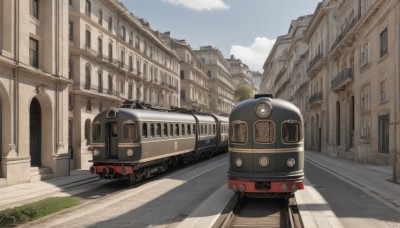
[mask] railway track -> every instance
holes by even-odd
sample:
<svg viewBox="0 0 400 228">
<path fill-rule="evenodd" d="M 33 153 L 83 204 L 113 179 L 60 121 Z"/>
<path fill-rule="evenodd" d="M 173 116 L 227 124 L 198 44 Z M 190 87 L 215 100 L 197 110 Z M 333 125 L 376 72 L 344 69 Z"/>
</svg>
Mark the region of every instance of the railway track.
<svg viewBox="0 0 400 228">
<path fill-rule="evenodd" d="M 284 227 L 297 228 L 304 227 L 297 207 L 296 201 L 294 197 L 289 198 L 285 197 L 279 198 L 252 198 L 242 197 L 236 194 L 228 204 L 212 228 L 230 228 L 253 227 Z"/>
</svg>

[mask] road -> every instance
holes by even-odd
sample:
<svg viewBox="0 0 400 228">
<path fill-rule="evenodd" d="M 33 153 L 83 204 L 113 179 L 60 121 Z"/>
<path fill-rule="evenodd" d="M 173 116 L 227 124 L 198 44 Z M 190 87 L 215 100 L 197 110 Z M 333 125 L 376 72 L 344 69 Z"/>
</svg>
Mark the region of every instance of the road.
<svg viewBox="0 0 400 228">
<path fill-rule="evenodd" d="M 337 217 L 344 227 L 361 227 L 365 228 L 394 227 L 400 227 L 400 218 L 399 213 L 382 202 L 374 198 L 368 194 L 362 189 L 357 188 L 341 179 L 337 176 L 329 172 L 327 172 L 319 166 L 315 164 L 312 160 L 306 159 L 305 164 L 305 175 L 308 180 L 327 202 Z M 356 182 L 358 180 L 352 180 Z"/>
<path fill-rule="evenodd" d="M 101 188 L 93 192 L 89 192 L 79 195 L 87 199 L 86 203 L 79 207 L 61 212 L 52 216 L 25 225 L 25 227 L 176 227 L 180 225 L 193 223 L 200 217 L 209 217 L 216 216 L 226 205 L 226 201 L 220 201 L 221 197 L 216 197 L 215 194 L 224 195 L 227 201 L 234 195 L 227 189 L 227 154 L 224 154 L 176 171 L 131 188 L 124 189 L 123 185 L 119 184 L 107 184 Z"/>
</svg>

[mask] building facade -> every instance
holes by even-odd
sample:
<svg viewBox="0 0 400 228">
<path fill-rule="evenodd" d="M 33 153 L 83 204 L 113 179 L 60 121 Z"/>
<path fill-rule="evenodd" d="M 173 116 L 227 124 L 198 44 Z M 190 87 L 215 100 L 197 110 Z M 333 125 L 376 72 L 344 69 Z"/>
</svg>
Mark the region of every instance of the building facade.
<svg viewBox="0 0 400 228">
<path fill-rule="evenodd" d="M 202 64 L 203 64 L 209 78 L 210 98 L 210 111 L 219 114 L 223 114 L 228 115 L 234 106 L 234 87 L 232 82 L 232 78 L 229 72 L 229 65 L 219 50 L 210 46 L 202 46 L 199 50 L 195 50 L 196 55 L 200 58 Z"/>
<path fill-rule="evenodd" d="M 305 142 L 306 148 L 322 152 L 333 156 L 344 157 L 351 160 L 373 164 L 393 166 L 394 176 L 400 176 L 400 143 L 398 139 L 400 134 L 400 97 L 399 93 L 400 85 L 399 57 L 400 51 L 400 1 L 370 0 L 353 1 L 345 0 L 338 1 L 326 0 L 319 3 L 310 21 L 304 34 L 304 40 L 307 45 L 307 50 L 303 59 L 298 62 L 301 71 L 306 70 L 308 82 L 301 80 L 308 97 L 305 101 L 294 96 L 292 102 L 301 108 L 305 121 Z M 264 67 L 264 73 L 269 72 L 269 66 L 274 64 L 270 60 L 275 53 L 271 52 Z M 263 91 L 271 87 L 261 86 Z M 290 77 L 296 77 L 295 73 Z M 263 81 L 269 81 L 264 77 Z"/>
<path fill-rule="evenodd" d="M 92 155 L 88 148 L 91 138 L 91 129 L 92 121 L 97 113 L 111 106 L 120 106 L 125 99 L 148 103 L 154 106 L 161 107 L 180 106 L 180 99 L 179 58 L 173 50 L 155 34 L 146 20 L 137 18 L 131 13 L 117 0 L 69 0 L 69 78 L 74 82 L 69 91 L 69 148 L 71 155 L 71 168 L 89 168 Z"/>
<path fill-rule="evenodd" d="M 246 64 L 243 63 L 240 59 L 236 59 L 234 55 L 231 55 L 231 58 L 227 59 L 226 59 L 229 65 L 229 71 L 232 77 L 233 83 L 234 88 L 236 89 L 240 86 L 238 85 L 244 84 L 249 85 L 252 89 L 252 97 L 257 92 L 257 88 L 255 86 L 253 78 L 253 73 Z"/>
<path fill-rule="evenodd" d="M 185 108 L 205 112 L 210 112 L 210 97 L 209 78 L 207 75 L 203 64 L 194 51 L 190 46 L 185 40 L 178 40 L 171 37 L 169 32 L 161 34 L 162 39 L 166 41 L 170 46 L 178 55 L 180 59 L 180 104 L 182 108 Z"/>
<path fill-rule="evenodd" d="M 29 182 L 35 180 L 69 174 L 68 133 L 68 87 L 72 82 L 68 77 L 68 30 L 65 26 L 68 22 L 68 2 L 60 0 L 41 1 L 33 0 L 23 2 L 19 1 L 3 0 L 0 4 L 0 113 L 0 160 L 0 186 L 10 185 Z"/>
</svg>

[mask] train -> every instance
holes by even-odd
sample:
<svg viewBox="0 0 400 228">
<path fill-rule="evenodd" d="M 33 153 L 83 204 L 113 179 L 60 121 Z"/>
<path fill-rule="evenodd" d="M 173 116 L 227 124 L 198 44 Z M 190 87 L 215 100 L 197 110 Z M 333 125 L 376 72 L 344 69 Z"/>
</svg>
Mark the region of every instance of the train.
<svg viewBox="0 0 400 228">
<path fill-rule="evenodd" d="M 96 115 L 92 123 L 92 142 L 90 146 L 93 156 L 93 164 L 90 168 L 91 173 L 96 174 L 105 179 L 112 179 L 125 180 L 130 186 L 145 178 L 149 178 L 155 174 L 165 172 L 168 168 L 177 166 L 179 164 L 185 164 L 221 153 L 226 152 L 228 147 L 228 117 L 209 113 L 203 113 L 180 108 L 158 109 L 142 102 L 125 101 L 121 108 L 111 107 Z"/>
<path fill-rule="evenodd" d="M 229 157 L 228 184 L 228 188 L 238 193 L 252 195 L 273 195 L 292 194 L 296 191 L 304 188 L 304 122 L 300 111 L 295 105 L 287 101 L 273 98 L 271 94 L 256 94 L 254 98 L 243 101 L 234 107 L 229 116 L 229 147 L 228 151 Z"/>
</svg>

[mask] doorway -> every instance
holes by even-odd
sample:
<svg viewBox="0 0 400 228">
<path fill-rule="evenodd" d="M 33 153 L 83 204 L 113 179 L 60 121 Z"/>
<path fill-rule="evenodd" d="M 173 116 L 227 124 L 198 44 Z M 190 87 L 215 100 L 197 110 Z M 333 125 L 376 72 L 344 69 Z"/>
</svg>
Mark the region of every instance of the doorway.
<svg viewBox="0 0 400 228">
<path fill-rule="evenodd" d="M 42 133 L 41 108 L 39 101 L 35 98 L 33 98 L 33 99 L 30 106 L 30 139 L 30 150 L 31 162 L 31 166 L 36 167 L 40 167 L 41 165 L 41 137 Z"/>
</svg>

